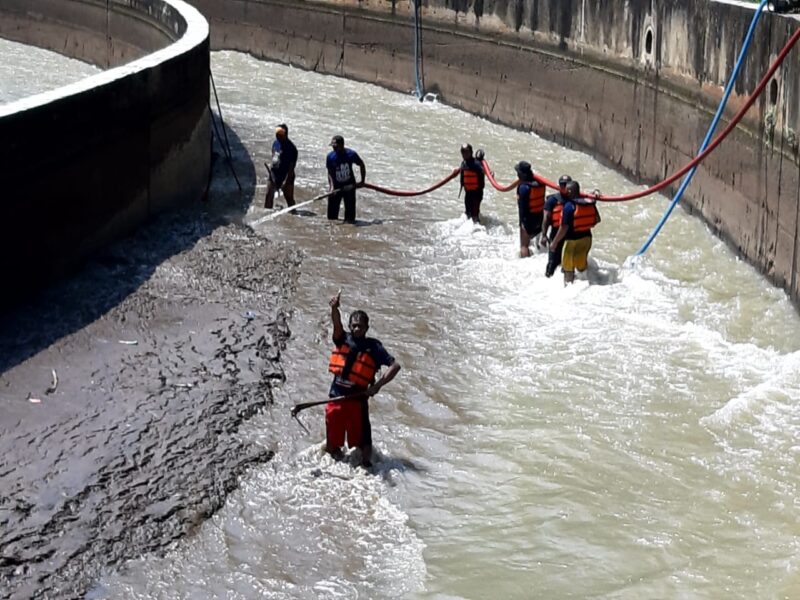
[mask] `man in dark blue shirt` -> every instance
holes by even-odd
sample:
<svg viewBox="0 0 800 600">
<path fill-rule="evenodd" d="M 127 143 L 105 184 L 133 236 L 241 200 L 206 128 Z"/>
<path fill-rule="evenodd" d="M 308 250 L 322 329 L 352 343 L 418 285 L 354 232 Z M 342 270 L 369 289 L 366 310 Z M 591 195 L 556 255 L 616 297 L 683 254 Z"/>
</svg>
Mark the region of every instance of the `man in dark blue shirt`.
<svg viewBox="0 0 800 600">
<path fill-rule="evenodd" d="M 563 205 L 566 200 L 568 195 L 567 188 L 572 179 L 569 175 L 563 175 L 558 179 L 559 191 L 547 197 L 545 201 L 542 228 L 542 234 L 540 238 L 540 244 L 544 247 L 548 249 L 548 261 L 545 273 L 546 277 L 551 277 L 561 262 L 562 247 L 563 243 L 558 245 L 553 251 L 549 249 L 550 244 L 555 238 L 558 232 L 561 221 L 561 212 Z"/>
<path fill-rule="evenodd" d="M 354 398 L 326 404 L 326 451 L 335 457 L 339 457 L 346 438 L 348 446 L 360 448 L 363 467 L 371 467 L 372 442 L 368 400 L 395 377 L 401 367 L 377 339 L 366 337 L 370 319 L 364 311 L 357 310 L 350 315 L 349 324 L 350 332 L 345 332 L 342 324 L 340 310 L 340 294 L 330 299 L 334 349 L 330 357 L 329 371 L 335 375 L 330 389 L 329 398 L 350 397 Z M 385 365 L 389 369 L 375 382 L 376 371 Z"/>
<path fill-rule="evenodd" d="M 327 219 L 337 221 L 342 200 L 344 200 L 345 207 L 344 222 L 349 223 L 355 223 L 356 217 L 356 189 L 364 184 L 366 171 L 365 164 L 358 154 L 353 150 L 345 147 L 343 136 L 337 135 L 332 138 L 330 146 L 334 149 L 327 155 L 326 164 L 329 178 L 330 190 L 337 192 L 329 195 L 328 202 Z M 358 165 L 360 170 L 360 180 L 357 185 L 352 165 Z"/>
<path fill-rule="evenodd" d="M 298 157 L 298 150 L 288 137 L 288 128 L 287 124 L 280 124 L 275 131 L 275 140 L 271 148 L 272 155 L 271 164 L 267 165 L 269 181 L 264 203 L 264 207 L 269 209 L 273 208 L 275 193 L 282 189 L 288 207 L 295 205 L 294 196 L 295 168 Z"/>
<path fill-rule="evenodd" d="M 474 223 L 479 223 L 480 210 L 480 206 L 482 202 L 485 185 L 485 174 L 481 162 L 474 157 L 473 152 L 473 147 L 468 143 L 464 143 L 461 148 L 462 162 L 460 168 L 460 178 L 461 190 L 465 191 L 464 203 L 466 216 L 471 219 Z"/>
<path fill-rule="evenodd" d="M 514 166 L 519 182 L 517 189 L 517 197 L 520 231 L 520 258 L 530 257 L 530 250 L 529 246 L 532 239 L 541 233 L 542 229 L 543 213 L 545 198 L 545 187 L 536 180 L 531 165 L 526 161 L 521 161 Z"/>
</svg>

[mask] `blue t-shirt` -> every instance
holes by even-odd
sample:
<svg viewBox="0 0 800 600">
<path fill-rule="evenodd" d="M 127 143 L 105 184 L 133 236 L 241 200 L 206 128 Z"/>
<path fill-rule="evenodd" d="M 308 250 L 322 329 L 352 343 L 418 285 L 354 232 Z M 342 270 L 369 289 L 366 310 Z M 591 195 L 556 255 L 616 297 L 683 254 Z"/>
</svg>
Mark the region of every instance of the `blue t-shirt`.
<svg viewBox="0 0 800 600">
<path fill-rule="evenodd" d="M 339 189 L 347 185 L 352 185 L 356 183 L 353 165 L 360 165 L 364 163 L 355 151 L 346 147 L 341 154 L 332 150 L 328 155 L 326 161 L 327 170 L 335 189 Z"/>
<path fill-rule="evenodd" d="M 351 350 L 351 355 L 355 360 L 355 354 L 363 352 L 369 354 L 379 368 L 383 366 L 392 366 L 395 362 L 395 358 L 387 352 L 380 341 L 374 338 L 364 337 L 360 339 L 356 339 L 352 333 L 347 332 L 342 340 L 334 340 L 334 344 L 338 346 L 346 343 Z M 345 380 L 342 380 L 339 376 L 335 376 L 330 391 L 330 397 L 335 397 L 341 395 L 346 395 L 353 391 L 353 384 Z"/>
</svg>

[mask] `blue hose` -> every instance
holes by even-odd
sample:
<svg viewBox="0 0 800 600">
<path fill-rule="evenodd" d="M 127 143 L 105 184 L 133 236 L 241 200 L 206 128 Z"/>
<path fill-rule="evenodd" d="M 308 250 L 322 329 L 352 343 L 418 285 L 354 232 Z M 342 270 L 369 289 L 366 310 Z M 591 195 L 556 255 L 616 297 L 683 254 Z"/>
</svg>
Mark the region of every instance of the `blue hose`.
<svg viewBox="0 0 800 600">
<path fill-rule="evenodd" d="M 698 154 L 702 153 L 710 143 L 715 130 L 721 118 L 747 53 L 757 25 L 763 10 L 769 0 L 762 0 L 756 10 L 735 65 L 716 114 L 699 149 Z M 697 170 L 698 166 L 694 166 L 687 174 L 659 222 L 654 229 L 647 240 L 637 252 L 636 257 L 644 254 L 648 249 L 665 224 L 675 207 L 681 199 Z"/>
</svg>

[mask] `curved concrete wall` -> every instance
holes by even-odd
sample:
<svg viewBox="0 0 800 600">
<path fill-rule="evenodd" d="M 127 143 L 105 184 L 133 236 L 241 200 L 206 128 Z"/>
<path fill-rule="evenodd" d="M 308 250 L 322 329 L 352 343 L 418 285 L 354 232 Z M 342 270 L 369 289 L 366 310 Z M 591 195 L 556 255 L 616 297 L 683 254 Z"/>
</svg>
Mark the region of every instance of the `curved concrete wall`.
<svg viewBox="0 0 800 600">
<path fill-rule="evenodd" d="M 656 181 L 686 163 L 700 145 L 753 14 L 754 5 L 737 2 L 673 0 L 423 0 L 423 50 L 425 89 L 439 93 L 445 102 L 514 127 L 533 131 L 568 146 L 583 148 L 640 181 Z M 752 108 L 744 124 L 701 166 L 687 196 L 689 208 L 700 214 L 716 232 L 795 299 L 800 300 L 798 224 L 800 165 L 798 154 L 800 67 L 795 49 L 777 75 L 769 93 Z M 409 0 L 196 0 L 195 4 L 213 23 L 212 45 L 406 91 L 413 89 L 413 33 Z M 779 15 L 766 14 L 729 106 L 732 113 L 741 105 L 798 24 Z"/>
<path fill-rule="evenodd" d="M 0 205 L 4 218 L 0 230 L 0 273 L 5 280 L 1 304 L 7 304 L 69 268 L 99 246 L 129 232 L 158 211 L 200 199 L 206 190 L 210 164 L 210 115 L 208 107 L 209 25 L 197 10 L 178 0 L 0 0 L 0 36 L 44 47 L 103 66 L 135 60 L 68 86 L 0 106 L 0 164 L 3 196 Z"/>
</svg>

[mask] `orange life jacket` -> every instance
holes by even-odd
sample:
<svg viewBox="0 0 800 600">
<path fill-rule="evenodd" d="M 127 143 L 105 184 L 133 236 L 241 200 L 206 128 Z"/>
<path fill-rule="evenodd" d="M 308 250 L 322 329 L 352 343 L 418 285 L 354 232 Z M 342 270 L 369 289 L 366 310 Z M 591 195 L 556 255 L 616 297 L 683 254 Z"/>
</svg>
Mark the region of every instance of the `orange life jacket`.
<svg viewBox="0 0 800 600">
<path fill-rule="evenodd" d="M 595 204 L 591 203 L 576 203 L 576 209 L 574 214 L 572 231 L 576 233 L 589 232 L 597 223 L 597 217 L 598 215 Z"/>
<path fill-rule="evenodd" d="M 329 365 L 329 371 L 335 375 L 341 377 L 346 381 L 360 387 L 367 387 L 372 384 L 377 370 L 377 365 L 373 358 L 366 352 L 359 352 L 356 357 L 349 372 L 346 376 L 342 377 L 350 350 L 347 344 L 335 347 L 331 354 Z"/>
<path fill-rule="evenodd" d="M 551 212 L 551 226 L 555 229 L 560 228 L 561 222 L 563 204 L 557 203 L 553 208 Z"/>
<path fill-rule="evenodd" d="M 477 171 L 469 169 L 462 169 L 463 181 L 463 186 L 466 191 L 476 191 L 480 189 L 479 184 L 480 184 L 479 175 Z"/>
<path fill-rule="evenodd" d="M 543 212 L 545 200 L 545 193 L 546 189 L 545 186 L 537 185 L 532 185 L 529 187 L 528 202 L 528 208 L 530 213 L 539 213 Z"/>
</svg>

